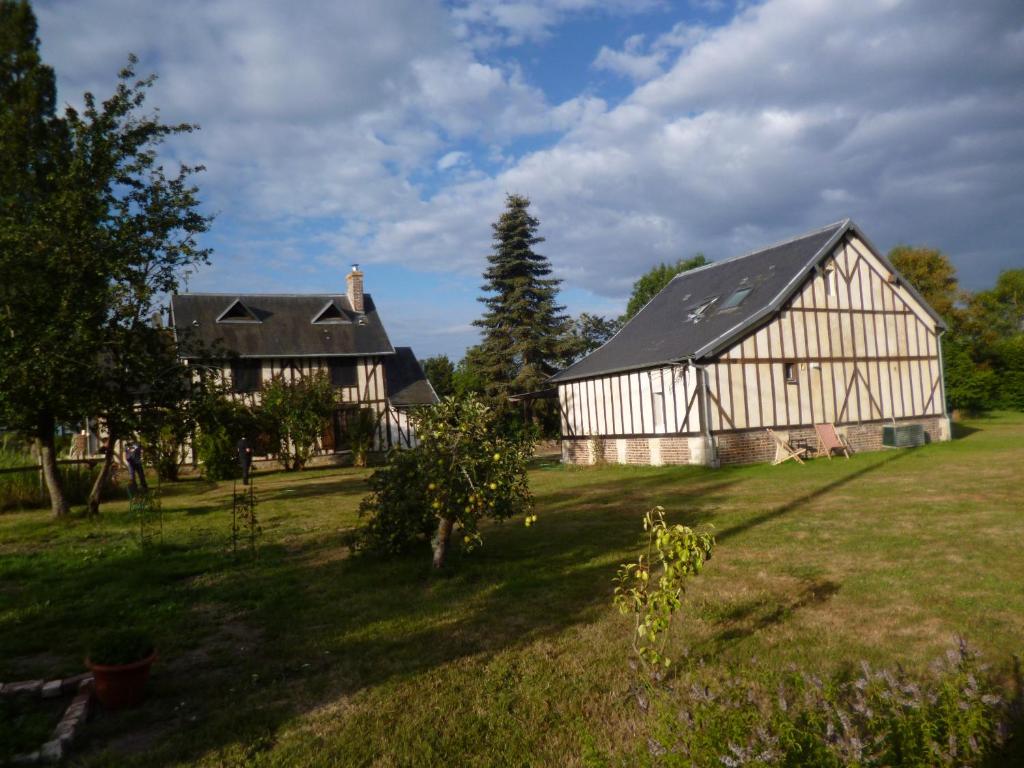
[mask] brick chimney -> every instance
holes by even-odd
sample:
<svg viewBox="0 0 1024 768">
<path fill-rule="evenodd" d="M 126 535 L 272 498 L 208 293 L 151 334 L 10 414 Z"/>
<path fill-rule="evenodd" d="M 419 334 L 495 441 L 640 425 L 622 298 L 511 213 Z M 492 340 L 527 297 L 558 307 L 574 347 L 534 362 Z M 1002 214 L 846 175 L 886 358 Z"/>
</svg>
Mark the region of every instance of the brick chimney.
<svg viewBox="0 0 1024 768">
<path fill-rule="evenodd" d="M 351 272 L 346 275 L 347 285 L 346 293 L 353 311 L 358 314 L 364 314 L 363 273 L 358 269 L 358 264 L 353 264 Z"/>
</svg>

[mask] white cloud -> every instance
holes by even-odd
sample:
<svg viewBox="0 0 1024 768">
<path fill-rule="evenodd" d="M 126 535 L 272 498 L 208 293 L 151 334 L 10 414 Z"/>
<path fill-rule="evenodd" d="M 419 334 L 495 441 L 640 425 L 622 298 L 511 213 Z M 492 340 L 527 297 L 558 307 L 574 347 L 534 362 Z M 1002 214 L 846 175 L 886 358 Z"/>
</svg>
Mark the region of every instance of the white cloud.
<svg viewBox="0 0 1024 768">
<path fill-rule="evenodd" d="M 656 51 L 652 53 L 643 53 L 643 35 L 634 35 L 627 39 L 622 50 L 615 50 L 603 45 L 593 63 L 594 68 L 610 71 L 630 78 L 636 81 L 642 81 L 650 79 L 662 73 L 662 65 L 665 55 L 663 51 Z"/>
<path fill-rule="evenodd" d="M 621 301 L 635 276 L 654 262 L 702 251 L 719 258 L 852 214 L 882 247 L 897 241 L 926 242 L 951 251 L 969 285 L 990 281 L 998 268 L 1022 263 L 1016 227 L 1024 203 L 1024 7 L 1016 0 L 978 4 L 918 1 L 771 0 L 744 9 L 721 28 L 679 23 L 659 35 L 630 39 L 617 50 L 613 41 L 594 41 L 594 65 L 623 73 L 641 83 L 615 106 L 590 90 L 553 105 L 499 45 L 551 37 L 571 14 L 627 13 L 629 4 L 578 0 L 499 2 L 468 0 L 449 9 L 421 0 L 305 4 L 301 11 L 275 3 L 232 0 L 137 4 L 122 0 L 87 0 L 38 4 L 45 58 L 57 67 L 64 99 L 89 86 L 104 95 L 127 51 L 135 50 L 162 75 L 153 100 L 170 120 L 197 120 L 204 130 L 174 146 L 181 155 L 208 165 L 202 192 L 234 225 L 260 234 L 226 241 L 207 285 L 229 286 L 265 253 L 303 267 L 392 261 L 417 269 L 479 274 L 506 191 L 531 196 L 547 242 L 542 247 L 568 285 Z M 546 148 L 524 154 L 517 137 L 555 131 Z M 442 179 L 439 189 L 420 186 L 422 176 Z M 460 328 L 469 317 L 455 316 L 449 325 Z"/>
<path fill-rule="evenodd" d="M 449 186 L 410 215 L 431 221 L 436 229 L 413 247 L 406 235 L 415 229 L 407 218 L 394 226 L 384 221 L 370 250 L 420 251 L 426 263 L 446 253 L 467 270 L 477 268 L 489 234 L 482 224 L 497 216 L 505 190 L 530 194 L 547 238 L 544 249 L 571 284 L 621 296 L 637 273 L 653 262 L 701 251 L 720 258 L 851 214 L 882 247 L 898 241 L 925 242 L 944 247 L 954 256 L 968 285 L 991 280 L 998 268 L 1022 263 L 1013 228 L 1024 205 L 1024 51 L 1021 46 L 1024 8 L 1013 2 L 973 5 L 878 1 L 855 4 L 774 0 L 749 8 L 719 29 L 678 28 L 648 48 L 633 40 L 623 51 L 657 51 L 676 44 L 676 55 L 665 58 L 666 71 L 644 83 L 618 106 L 577 112 L 559 143 L 521 158 L 492 179 Z M 443 233 L 475 232 L 467 247 L 445 242 Z"/>
<path fill-rule="evenodd" d="M 645 12 L 664 5 L 663 0 L 456 0 L 452 13 L 462 37 L 473 42 L 476 47 L 492 47 L 496 45 L 518 45 L 528 41 L 543 41 L 551 35 L 554 27 L 570 15 L 583 13 L 621 15 Z"/>
<path fill-rule="evenodd" d="M 469 157 L 465 152 L 459 151 L 452 151 L 447 153 L 439 159 L 436 165 L 438 170 L 445 171 L 467 162 Z"/>
</svg>

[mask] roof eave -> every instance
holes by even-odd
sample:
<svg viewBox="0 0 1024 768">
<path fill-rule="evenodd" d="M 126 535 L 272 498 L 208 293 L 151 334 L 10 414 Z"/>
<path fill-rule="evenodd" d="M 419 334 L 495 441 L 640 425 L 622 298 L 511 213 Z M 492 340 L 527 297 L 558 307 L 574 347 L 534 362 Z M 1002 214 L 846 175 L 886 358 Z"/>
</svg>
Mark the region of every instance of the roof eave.
<svg viewBox="0 0 1024 768">
<path fill-rule="evenodd" d="M 740 336 L 769 316 L 779 311 L 783 306 L 801 286 L 806 278 L 814 269 L 818 262 L 836 246 L 851 228 L 855 228 L 850 218 L 841 221 L 840 225 L 830 239 L 822 246 L 765 307 L 695 351 L 691 357 L 695 360 L 699 360 L 714 356 L 730 345 Z"/>
<path fill-rule="evenodd" d="M 851 221 L 849 229 L 853 230 L 873 255 L 888 269 L 899 278 L 899 282 L 922 307 L 931 318 L 935 321 L 938 328 L 944 331 L 949 329 L 944 320 L 929 304 L 911 283 L 896 269 L 886 256 L 878 249 L 874 245 L 859 227 Z"/>
</svg>

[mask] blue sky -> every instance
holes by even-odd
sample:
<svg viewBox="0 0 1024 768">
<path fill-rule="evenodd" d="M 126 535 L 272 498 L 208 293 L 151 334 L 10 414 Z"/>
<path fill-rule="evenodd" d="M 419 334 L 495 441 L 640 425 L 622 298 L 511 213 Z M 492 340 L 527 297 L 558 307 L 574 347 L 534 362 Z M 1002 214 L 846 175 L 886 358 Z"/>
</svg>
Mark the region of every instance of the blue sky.
<svg viewBox="0 0 1024 768">
<path fill-rule="evenodd" d="M 950 254 L 968 288 L 988 286 L 1001 269 L 1024 266 L 1017 228 L 1024 206 L 1024 9 L 1018 0 L 965 3 L 948 0 L 771 0 L 731 3 L 714 0 L 457 0 L 308 0 L 293 5 L 265 0 L 180 0 L 174 3 L 121 0 L 51 0 L 36 3 L 44 58 L 56 68 L 61 100 L 76 105 L 85 89 L 107 95 L 129 51 L 140 55 L 140 71 L 159 73 L 151 100 L 166 119 L 198 122 L 203 129 L 166 147 L 167 158 L 207 165 L 200 183 L 205 207 L 218 215 L 207 242 L 215 249 L 212 265 L 189 278 L 191 290 L 232 292 L 341 291 L 349 264 L 359 262 L 395 344 L 411 344 L 421 357 L 444 352 L 457 359 L 474 340 L 481 272 L 506 191 L 530 196 L 570 312 L 620 313 L 633 280 L 653 264 L 699 252 L 721 259 L 851 215 L 882 249 L 900 242 L 938 246 Z"/>
</svg>

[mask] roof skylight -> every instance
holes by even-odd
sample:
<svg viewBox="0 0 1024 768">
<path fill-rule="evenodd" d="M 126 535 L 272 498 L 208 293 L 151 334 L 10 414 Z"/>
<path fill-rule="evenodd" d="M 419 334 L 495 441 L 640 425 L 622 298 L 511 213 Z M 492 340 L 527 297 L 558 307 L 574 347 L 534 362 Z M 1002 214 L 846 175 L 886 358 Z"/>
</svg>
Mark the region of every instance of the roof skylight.
<svg viewBox="0 0 1024 768">
<path fill-rule="evenodd" d="M 717 300 L 718 297 L 713 297 L 704 301 L 692 310 L 689 312 L 688 319 L 691 320 L 698 321 Z"/>
<path fill-rule="evenodd" d="M 721 306 L 721 309 L 727 309 L 735 307 L 742 303 L 752 291 L 753 287 L 749 286 L 737 288 L 725 301 Z"/>
</svg>

